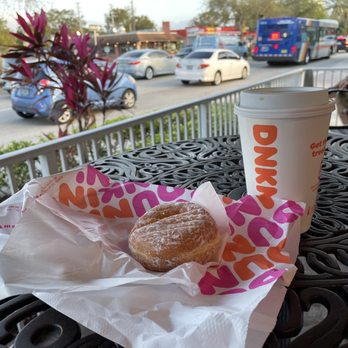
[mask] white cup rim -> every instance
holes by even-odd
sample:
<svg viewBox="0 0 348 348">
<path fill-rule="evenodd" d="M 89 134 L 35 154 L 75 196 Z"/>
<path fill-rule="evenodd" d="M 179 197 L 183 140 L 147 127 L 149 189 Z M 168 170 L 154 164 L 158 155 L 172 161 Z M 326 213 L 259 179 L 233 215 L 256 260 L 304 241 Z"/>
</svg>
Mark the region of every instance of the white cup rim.
<svg viewBox="0 0 348 348">
<path fill-rule="evenodd" d="M 235 111 L 238 117 L 242 117 L 253 118 L 262 116 L 262 118 L 282 119 L 287 118 L 294 118 L 315 117 L 324 115 L 329 115 L 335 108 L 335 102 L 332 98 L 327 104 L 319 105 L 314 107 L 312 106 L 308 107 L 281 109 L 260 109 L 248 108 L 235 105 Z"/>
<path fill-rule="evenodd" d="M 240 95 L 240 107 L 260 110 L 261 109 L 292 109 L 295 105 L 295 108 L 299 108 L 316 107 L 325 105 L 328 103 L 329 97 L 327 89 L 315 87 L 270 87 L 268 88 L 255 88 L 242 91 Z"/>
</svg>

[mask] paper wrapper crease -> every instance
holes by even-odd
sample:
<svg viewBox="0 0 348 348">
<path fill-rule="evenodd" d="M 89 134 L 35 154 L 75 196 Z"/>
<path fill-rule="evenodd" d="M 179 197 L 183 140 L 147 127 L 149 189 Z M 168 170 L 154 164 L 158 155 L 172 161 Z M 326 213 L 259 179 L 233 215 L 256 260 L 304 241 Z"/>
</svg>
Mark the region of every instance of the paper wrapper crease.
<svg viewBox="0 0 348 348">
<path fill-rule="evenodd" d="M 299 235 L 299 218 L 304 210 L 304 204 L 277 199 L 274 208 L 265 209 L 255 196 L 246 196 L 237 201 L 217 195 L 210 183 L 203 184 L 196 190 L 141 183 L 113 181 L 91 166 L 80 169 L 30 182 L 18 193 L 0 205 L 0 273 L 5 294 L 32 293 L 45 302 L 95 332 L 126 347 L 209 347 L 218 343 L 219 347 L 261 347 L 274 325 L 288 285 L 295 274 L 294 260 L 297 254 Z M 166 273 L 149 272 L 131 257 L 128 247 L 128 235 L 136 220 L 150 208 L 159 204 L 174 201 L 193 201 L 205 207 L 214 218 L 223 237 L 219 255 L 209 264 L 186 263 Z"/>
</svg>

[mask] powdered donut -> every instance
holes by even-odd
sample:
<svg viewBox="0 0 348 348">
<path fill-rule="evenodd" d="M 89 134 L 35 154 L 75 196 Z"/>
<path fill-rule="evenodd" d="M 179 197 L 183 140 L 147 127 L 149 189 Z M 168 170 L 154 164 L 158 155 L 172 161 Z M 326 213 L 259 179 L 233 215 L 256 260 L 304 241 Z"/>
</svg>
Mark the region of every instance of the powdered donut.
<svg viewBox="0 0 348 348">
<path fill-rule="evenodd" d="M 204 264 L 212 260 L 219 247 L 220 237 L 215 222 L 208 212 L 198 204 L 186 202 L 179 202 L 177 203 L 171 203 L 161 204 L 147 211 L 143 216 L 139 218 L 129 235 L 129 247 L 134 258 L 149 270 L 164 272 L 184 263 L 193 261 Z"/>
</svg>

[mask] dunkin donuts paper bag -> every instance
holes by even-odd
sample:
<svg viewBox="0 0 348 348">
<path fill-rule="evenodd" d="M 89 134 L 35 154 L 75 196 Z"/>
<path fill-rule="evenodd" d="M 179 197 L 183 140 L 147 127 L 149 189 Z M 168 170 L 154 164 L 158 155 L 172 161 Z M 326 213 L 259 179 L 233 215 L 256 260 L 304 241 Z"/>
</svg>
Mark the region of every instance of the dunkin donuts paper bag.
<svg viewBox="0 0 348 348">
<path fill-rule="evenodd" d="M 112 181 L 92 167 L 82 169 L 31 182 L 23 191 L 22 211 L 13 222 L 13 228 L 6 230 L 6 240 L 0 253 L 0 272 L 7 294 L 32 292 L 38 297 L 61 312 L 103 336 L 126 347 L 209 347 L 218 343 L 219 348 L 230 347 L 261 346 L 273 327 L 286 290 L 284 286 L 289 284 L 295 272 L 294 256 L 287 251 L 289 244 L 298 241 L 299 231 L 299 217 L 303 212 L 303 205 L 290 201 L 277 200 L 273 208 L 266 210 L 254 196 L 246 196 L 237 201 L 217 195 L 209 183 L 203 184 L 196 191 L 141 183 Z M 165 273 L 149 272 L 133 259 L 128 249 L 127 241 L 129 233 L 136 220 L 150 208 L 162 202 L 194 201 L 204 206 L 214 218 L 223 237 L 220 254 L 209 264 L 186 263 Z M 272 298 L 272 306 L 261 305 L 268 297 Z M 4 202 L 1 206 L 4 212 L 8 203 Z M 5 215 L 0 218 L 4 221 L 10 217 Z M 263 318 L 262 325 L 258 318 Z"/>
</svg>

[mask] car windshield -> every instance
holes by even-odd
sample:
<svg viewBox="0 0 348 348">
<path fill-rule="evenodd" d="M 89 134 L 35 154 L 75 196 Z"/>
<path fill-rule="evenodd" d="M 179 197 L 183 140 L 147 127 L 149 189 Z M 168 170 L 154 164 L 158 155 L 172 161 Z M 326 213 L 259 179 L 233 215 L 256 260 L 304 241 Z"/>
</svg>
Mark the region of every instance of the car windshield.
<svg viewBox="0 0 348 348">
<path fill-rule="evenodd" d="M 185 57 L 188 59 L 209 59 L 213 54 L 213 52 L 207 51 L 197 51 L 193 52 Z"/>
<path fill-rule="evenodd" d="M 2 67 L 4 71 L 6 70 L 10 70 L 11 68 L 10 64 L 14 64 L 14 65 L 18 64 L 18 60 L 14 58 L 4 58 L 2 62 Z"/>
<path fill-rule="evenodd" d="M 142 51 L 130 51 L 132 52 L 128 52 L 123 55 L 123 57 L 132 58 L 138 58 L 144 54 L 146 52 Z"/>
<path fill-rule="evenodd" d="M 214 36 L 199 36 L 195 39 L 195 43 L 194 44 L 196 48 L 200 48 L 198 47 L 205 48 L 213 48 L 217 46 L 217 38 Z"/>
</svg>

